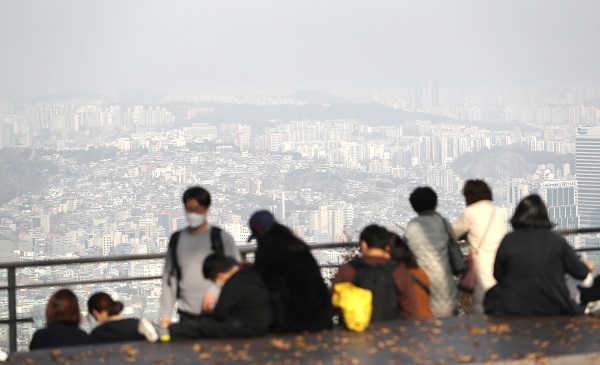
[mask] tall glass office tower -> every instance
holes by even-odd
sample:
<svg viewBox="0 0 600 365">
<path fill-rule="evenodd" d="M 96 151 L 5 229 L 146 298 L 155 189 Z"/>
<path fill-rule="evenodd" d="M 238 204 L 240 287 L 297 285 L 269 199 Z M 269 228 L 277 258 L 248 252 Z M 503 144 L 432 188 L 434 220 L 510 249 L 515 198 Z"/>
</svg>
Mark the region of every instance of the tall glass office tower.
<svg viewBox="0 0 600 365">
<path fill-rule="evenodd" d="M 578 190 L 578 201 L 580 221 L 581 227 L 600 227 L 600 126 L 595 126 L 591 127 L 578 127 L 576 133 L 576 175 Z"/>
</svg>

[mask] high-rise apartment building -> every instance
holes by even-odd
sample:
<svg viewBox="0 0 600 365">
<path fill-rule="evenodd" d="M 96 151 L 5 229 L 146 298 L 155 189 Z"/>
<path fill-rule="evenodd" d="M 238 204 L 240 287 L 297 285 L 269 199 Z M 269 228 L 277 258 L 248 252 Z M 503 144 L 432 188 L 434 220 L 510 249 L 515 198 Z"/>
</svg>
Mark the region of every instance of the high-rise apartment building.
<svg viewBox="0 0 600 365">
<path fill-rule="evenodd" d="M 344 230 L 346 217 L 345 214 L 345 209 L 337 209 L 326 206 L 320 206 L 319 209 L 310 212 L 310 228 L 315 234 L 317 241 L 328 242 L 339 242 L 344 241 L 346 237 Z"/>
<path fill-rule="evenodd" d="M 549 213 L 550 220 L 556 224 L 556 229 L 562 230 L 569 229 L 576 229 L 579 225 L 579 221 L 577 211 L 577 205 L 578 195 L 577 182 L 574 180 L 557 180 L 555 181 L 543 181 L 538 188 L 538 193 L 546 203 Z"/>
<path fill-rule="evenodd" d="M 581 227 L 600 227 L 600 126 L 592 127 L 578 127 L 576 131 L 576 177 L 578 188 L 578 209 L 580 217 L 580 223 Z"/>
<path fill-rule="evenodd" d="M 577 181 L 571 178 L 555 178 L 554 173 L 556 169 L 553 166 L 549 168 L 545 165 L 539 165 L 533 179 L 529 179 L 515 178 L 508 182 L 506 194 L 506 205 L 509 216 L 512 216 L 516 207 L 523 198 L 531 194 L 538 194 L 544 201 L 547 207 L 550 220 L 556 225 L 556 229 L 560 230 L 573 229 L 579 227 L 579 217 L 577 209 L 578 195 Z M 578 235 L 572 235 L 566 237 L 570 244 L 574 247 L 579 247 L 580 241 Z"/>
</svg>

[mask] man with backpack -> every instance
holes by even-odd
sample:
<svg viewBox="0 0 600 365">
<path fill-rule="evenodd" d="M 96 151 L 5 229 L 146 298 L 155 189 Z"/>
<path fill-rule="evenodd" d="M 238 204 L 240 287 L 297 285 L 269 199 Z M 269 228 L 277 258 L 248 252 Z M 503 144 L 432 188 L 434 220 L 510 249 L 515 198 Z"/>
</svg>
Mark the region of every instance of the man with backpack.
<svg viewBox="0 0 600 365">
<path fill-rule="evenodd" d="M 384 227 L 376 225 L 369 225 L 360 233 L 360 246 L 362 257 L 351 261 L 341 266 L 336 276 L 332 281 L 332 285 L 339 283 L 349 282 L 358 287 L 366 289 L 372 292 L 372 309 L 371 322 L 398 319 L 414 319 L 419 318 L 417 307 L 418 303 L 414 288 L 415 283 L 405 265 L 401 265 L 390 259 L 390 234 Z"/>
<path fill-rule="evenodd" d="M 195 186 L 186 190 L 183 195 L 183 202 L 189 227 L 174 233 L 171 237 L 167 251 L 162 281 L 160 303 L 161 328 L 167 328 L 171 323 L 172 310 L 177 301 L 180 322 L 199 319 L 201 315 L 211 311 L 217 301 L 219 293 L 219 288 L 204 277 L 202 270 L 204 259 L 212 253 L 219 253 L 239 261 L 241 260 L 241 256 L 232 237 L 226 232 L 215 226 L 210 225 L 206 219 L 211 203 L 211 197 L 207 190 L 199 186 Z"/>
</svg>

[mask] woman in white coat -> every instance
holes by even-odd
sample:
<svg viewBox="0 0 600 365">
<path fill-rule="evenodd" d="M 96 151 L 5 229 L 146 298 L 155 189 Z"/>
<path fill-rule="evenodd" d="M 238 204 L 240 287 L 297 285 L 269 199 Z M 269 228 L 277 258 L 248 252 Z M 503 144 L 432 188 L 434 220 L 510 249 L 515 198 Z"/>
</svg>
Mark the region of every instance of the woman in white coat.
<svg viewBox="0 0 600 365">
<path fill-rule="evenodd" d="M 506 218 L 504 210 L 494 207 L 492 200 L 492 192 L 489 186 L 482 180 L 467 180 L 463 188 L 463 193 L 467 206 L 461 215 L 452 225 L 455 235 L 460 238 L 466 235 L 466 239 L 469 245 L 469 252 L 475 252 L 477 256 L 475 268 L 476 272 L 476 282 L 471 305 L 471 312 L 477 314 L 483 314 L 483 301 L 486 291 L 496 284 L 493 274 L 494 264 L 497 250 L 506 233 Z"/>
</svg>

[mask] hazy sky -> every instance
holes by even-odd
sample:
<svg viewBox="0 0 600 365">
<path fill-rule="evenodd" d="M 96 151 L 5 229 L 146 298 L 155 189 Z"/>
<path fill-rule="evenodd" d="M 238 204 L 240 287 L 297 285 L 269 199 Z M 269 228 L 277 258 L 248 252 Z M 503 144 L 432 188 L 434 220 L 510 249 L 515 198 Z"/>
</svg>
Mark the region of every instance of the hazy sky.
<svg viewBox="0 0 600 365">
<path fill-rule="evenodd" d="M 321 0 L 227 0 L 201 1 L 145 0 L 53 1 L 3 0 L 0 4 L 0 89 L 58 90 L 79 89 L 110 92 L 134 89 L 145 90 L 219 90 L 316 89 L 333 91 L 348 88 L 388 88 L 418 80 L 438 79 L 441 86 L 510 82 L 528 83 L 543 80 L 600 81 L 600 0 L 393 0 L 389 1 Z"/>
</svg>

